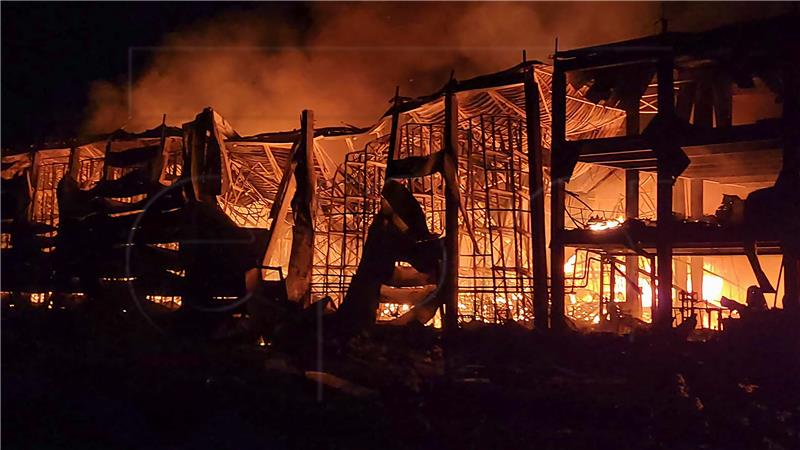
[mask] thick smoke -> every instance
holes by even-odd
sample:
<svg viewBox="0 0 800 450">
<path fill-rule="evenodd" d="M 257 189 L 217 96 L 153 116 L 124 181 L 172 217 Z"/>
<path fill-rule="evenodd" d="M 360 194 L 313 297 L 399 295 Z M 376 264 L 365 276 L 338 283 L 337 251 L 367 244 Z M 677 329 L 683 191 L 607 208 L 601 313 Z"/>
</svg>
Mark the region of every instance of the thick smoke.
<svg viewBox="0 0 800 450">
<path fill-rule="evenodd" d="M 214 106 L 243 134 L 297 128 L 301 109 L 315 109 L 318 127 L 346 123 L 364 126 L 374 123 L 387 107 L 396 85 L 401 86 L 401 95 L 414 96 L 428 93 L 444 85 L 452 69 L 460 79 L 509 67 L 521 61 L 521 49 L 527 49 L 528 58 L 546 61 L 558 36 L 560 48 L 571 48 L 641 36 L 655 32 L 661 9 L 655 3 L 532 3 L 441 3 L 397 4 L 375 3 L 326 3 L 313 5 L 308 30 L 285 18 L 271 16 L 269 7 L 257 6 L 246 12 L 230 13 L 166 36 L 162 47 L 132 50 L 133 73 L 141 74 L 130 83 L 95 82 L 91 89 L 87 132 L 106 132 L 123 126 L 134 132 L 158 125 L 164 113 L 171 125 L 191 120 L 204 106 Z"/>
</svg>

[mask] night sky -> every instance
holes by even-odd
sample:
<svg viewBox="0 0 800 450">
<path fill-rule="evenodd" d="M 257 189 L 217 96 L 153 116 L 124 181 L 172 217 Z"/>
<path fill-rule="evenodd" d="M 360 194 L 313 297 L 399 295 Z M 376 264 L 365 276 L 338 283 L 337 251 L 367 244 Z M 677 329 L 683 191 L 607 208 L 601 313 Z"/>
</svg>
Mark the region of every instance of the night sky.
<svg viewBox="0 0 800 450">
<path fill-rule="evenodd" d="M 244 13 L 250 16 L 258 15 L 279 21 L 306 35 L 315 25 L 312 7 L 305 3 L 219 3 L 215 2 L 67 3 L 16 3 L 2 2 L 2 147 L 19 149 L 45 141 L 75 136 L 81 132 L 88 115 L 90 85 L 98 79 L 124 85 L 128 77 L 128 47 L 156 46 L 163 43 L 165 35 L 226 13 Z M 661 7 L 673 25 L 689 29 L 703 29 L 726 22 L 762 15 L 769 15 L 788 9 L 787 3 L 758 4 L 748 3 L 715 4 L 704 3 L 681 4 L 666 2 Z M 148 64 L 146 52 L 140 52 L 141 61 L 134 60 L 134 80 Z M 441 9 L 429 8 L 432 3 L 426 3 L 427 13 L 442 15 Z M 636 18 L 647 27 L 654 29 L 658 26 L 644 18 Z M 559 31 L 578 26 L 571 21 L 558 26 Z M 410 14 L 415 14 L 420 6 L 404 4 L 400 8 L 411 9 Z M 567 3 L 549 7 L 566 10 Z M 450 71 L 435 69 L 441 77 Z M 612 6 L 594 4 L 604 11 Z M 444 39 L 444 35 L 433 33 L 436 39 Z M 380 91 L 391 92 L 392 85 Z M 599 42 L 607 42 L 606 37 L 599 37 Z"/>
<path fill-rule="evenodd" d="M 49 139 L 72 136 L 79 130 L 86 114 L 88 87 L 91 82 L 98 79 L 125 81 L 128 73 L 128 46 L 157 46 L 165 34 L 197 21 L 215 16 L 223 12 L 245 9 L 255 14 L 274 14 L 299 23 L 307 19 L 307 9 L 303 3 L 283 4 L 245 4 L 200 2 L 84 3 L 14 3 L 2 2 L 2 144 L 4 148 L 23 146 Z"/>
</svg>

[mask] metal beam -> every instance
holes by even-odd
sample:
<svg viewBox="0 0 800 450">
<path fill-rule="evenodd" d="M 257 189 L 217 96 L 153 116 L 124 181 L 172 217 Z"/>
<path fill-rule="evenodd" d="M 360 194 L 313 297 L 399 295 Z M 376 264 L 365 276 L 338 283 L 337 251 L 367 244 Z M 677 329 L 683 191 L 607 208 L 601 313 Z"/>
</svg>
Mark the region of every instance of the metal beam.
<svg viewBox="0 0 800 450">
<path fill-rule="evenodd" d="M 552 91 L 551 102 L 553 115 L 551 125 L 552 132 L 551 157 L 552 164 L 551 177 L 551 308 L 550 316 L 552 329 L 559 330 L 564 328 L 565 322 L 564 297 L 565 293 L 564 280 L 564 270 L 565 250 L 562 239 L 562 234 L 564 230 L 565 206 L 565 168 L 561 167 L 565 159 L 562 153 L 570 150 L 565 146 L 566 136 L 566 75 L 560 65 L 561 61 L 555 58 L 552 81 Z"/>
<path fill-rule="evenodd" d="M 690 219 L 697 220 L 703 217 L 703 198 L 704 194 L 703 187 L 703 179 L 690 179 Z M 703 299 L 702 280 L 703 282 L 703 266 L 704 262 L 702 256 L 692 256 L 690 261 L 692 292 L 697 293 L 698 299 Z"/>
<path fill-rule="evenodd" d="M 387 160 L 387 172 L 391 166 L 400 144 L 400 135 L 399 131 L 400 113 L 398 106 L 399 104 L 399 85 L 396 89 L 393 105 L 390 136 Z"/>
<path fill-rule="evenodd" d="M 657 305 L 653 315 L 656 326 L 663 328 L 671 328 L 672 320 L 672 286 L 673 282 L 672 261 L 673 220 L 672 213 L 672 191 L 674 179 L 660 166 L 657 175 L 657 274 L 658 278 L 657 295 Z M 673 61 L 671 56 L 661 58 L 658 65 L 658 88 L 659 114 L 669 118 L 674 112 L 673 71 Z"/>
<path fill-rule="evenodd" d="M 634 317 L 641 318 L 641 298 L 638 286 L 638 256 L 625 256 L 625 271 L 627 280 L 626 285 L 626 302 L 628 310 Z M 639 213 L 639 172 L 635 170 L 627 170 L 625 173 L 625 215 L 626 219 L 634 219 L 638 217 Z"/>
<path fill-rule="evenodd" d="M 80 182 L 80 149 L 77 147 L 72 147 L 70 150 L 69 164 L 68 169 L 68 176 L 72 177 L 76 182 Z"/>
<path fill-rule="evenodd" d="M 451 333 L 458 329 L 458 304 L 459 234 L 458 213 L 459 209 L 458 162 L 458 106 L 456 93 L 449 89 L 445 94 L 444 155 L 445 203 L 445 252 L 446 262 L 444 283 L 442 289 L 443 303 L 445 307 L 444 316 L 444 324 L 446 332 Z"/>
<path fill-rule="evenodd" d="M 537 329 L 544 330 L 548 328 L 547 310 L 548 306 L 547 266 L 546 247 L 544 193 L 542 148 L 541 144 L 540 99 L 538 85 L 535 81 L 533 67 L 526 74 L 524 86 L 525 90 L 525 110 L 529 168 L 530 206 L 533 254 L 534 325 Z"/>
<path fill-rule="evenodd" d="M 688 215 L 686 200 L 686 180 L 682 178 L 678 178 L 673 186 L 672 209 L 674 214 L 680 214 L 680 216 L 686 218 Z M 684 291 L 688 290 L 687 282 L 688 274 L 688 261 L 681 259 L 675 258 L 673 286 Z"/>
<path fill-rule="evenodd" d="M 294 174 L 297 163 L 296 158 L 296 153 L 300 144 L 298 141 L 290 151 L 289 156 L 286 162 L 275 199 L 271 207 L 269 215 L 270 220 L 268 238 L 262 265 L 269 266 L 272 259 L 279 247 L 279 242 L 285 232 L 287 224 L 285 219 L 288 211 L 290 202 L 289 199 L 294 196 L 296 185 Z"/>
<path fill-rule="evenodd" d="M 563 68 L 565 72 L 584 70 L 591 70 L 606 69 L 614 67 L 641 64 L 650 64 L 656 61 L 655 52 L 649 49 L 642 51 L 619 51 L 567 59 L 557 55 L 554 64 L 557 61 Z"/>
<path fill-rule="evenodd" d="M 781 138 L 781 121 L 772 121 L 721 128 L 696 129 L 684 136 L 675 136 L 676 144 L 684 148 L 689 153 L 691 147 L 704 147 L 718 146 L 716 152 L 721 153 L 750 151 L 754 148 L 775 148 L 775 143 Z M 580 162 L 584 157 L 596 155 L 609 155 L 626 154 L 626 159 L 633 153 L 645 156 L 650 154 L 651 144 L 640 136 L 623 136 L 615 137 L 570 141 L 567 145 L 578 148 L 580 152 Z M 758 145 L 757 141 L 769 141 Z"/>
<path fill-rule="evenodd" d="M 640 292 L 638 286 L 639 271 L 638 270 L 638 256 L 625 256 L 625 263 L 626 284 L 625 293 L 626 304 L 628 312 L 637 318 L 641 317 L 642 308 Z M 626 219 L 636 219 L 639 215 L 639 187 L 640 179 L 638 170 L 625 170 L 625 215 Z M 640 119 L 639 98 L 632 102 L 626 108 L 626 135 L 631 136 L 639 135 L 640 131 Z"/>
<path fill-rule="evenodd" d="M 746 185 L 750 184 L 769 185 L 773 184 L 777 177 L 777 174 L 767 175 L 763 174 L 740 176 L 716 176 L 712 175 L 698 176 L 691 171 L 686 170 L 683 175 L 694 178 L 700 178 L 708 181 L 712 181 L 723 184 L 729 184 Z"/>
</svg>

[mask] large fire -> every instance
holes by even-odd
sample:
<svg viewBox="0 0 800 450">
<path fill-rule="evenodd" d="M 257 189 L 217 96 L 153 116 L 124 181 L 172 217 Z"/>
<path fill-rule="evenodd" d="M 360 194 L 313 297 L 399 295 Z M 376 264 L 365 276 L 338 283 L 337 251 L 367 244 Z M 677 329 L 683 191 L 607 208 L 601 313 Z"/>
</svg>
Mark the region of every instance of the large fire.
<svg viewBox="0 0 800 450">
<path fill-rule="evenodd" d="M 625 266 L 619 260 L 616 269 L 618 273 L 613 278 L 613 298 L 611 298 L 611 280 L 609 275 L 610 269 L 606 268 L 601 276 L 599 259 L 586 258 L 583 254 L 577 253 L 571 256 L 564 265 L 565 276 L 571 281 L 571 292 L 568 297 L 573 319 L 595 324 L 600 322 L 600 306 L 601 292 L 604 302 L 626 303 L 626 289 Z M 738 288 L 715 273 L 712 265 L 708 263 L 704 264 L 702 302 L 695 305 L 694 309 L 711 308 L 729 313 L 720 303 L 721 296 L 726 292 L 737 292 Z M 640 293 L 641 311 L 641 319 L 647 321 L 651 320 L 654 295 L 654 287 L 651 280 L 646 274 L 650 273 L 651 267 L 648 258 L 639 258 L 640 273 L 637 280 Z M 717 328 L 719 324 L 719 316 L 715 315 L 711 317 L 702 316 L 698 326 L 705 328 Z M 687 280 L 682 281 L 686 284 L 686 292 L 692 293 L 691 277 L 687 276 Z M 675 288 L 674 292 L 676 308 L 680 306 L 678 300 L 679 290 Z"/>
</svg>

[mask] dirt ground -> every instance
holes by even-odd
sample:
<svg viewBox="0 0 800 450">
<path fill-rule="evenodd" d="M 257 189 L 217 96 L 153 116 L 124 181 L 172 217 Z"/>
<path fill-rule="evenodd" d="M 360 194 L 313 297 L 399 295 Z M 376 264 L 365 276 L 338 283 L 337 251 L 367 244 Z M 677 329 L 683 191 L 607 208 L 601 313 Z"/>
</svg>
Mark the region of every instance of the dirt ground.
<svg viewBox="0 0 800 450">
<path fill-rule="evenodd" d="M 477 449 L 500 448 L 571 449 L 800 449 L 800 339 L 797 328 L 780 318 L 751 329 L 734 328 L 703 343 L 646 334 L 623 337 L 605 334 L 544 336 L 510 325 L 495 327 L 468 326 L 454 340 L 443 343 L 440 335 L 428 329 L 377 329 L 346 344 L 318 344 L 312 335 L 296 346 L 279 350 L 271 342 L 199 341 L 160 334 L 122 315 L 100 321 L 71 311 L 4 310 L 2 318 L 2 446 L 6 449 L 251 449 L 325 448 L 330 449 Z"/>
</svg>

